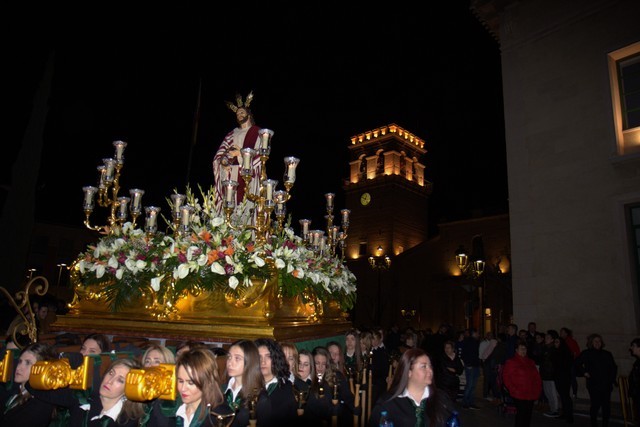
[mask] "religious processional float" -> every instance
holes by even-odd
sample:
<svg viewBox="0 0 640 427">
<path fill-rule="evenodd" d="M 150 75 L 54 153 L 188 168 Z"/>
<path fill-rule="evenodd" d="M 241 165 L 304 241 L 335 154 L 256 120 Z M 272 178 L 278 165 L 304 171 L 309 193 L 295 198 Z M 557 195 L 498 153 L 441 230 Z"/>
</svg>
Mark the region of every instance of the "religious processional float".
<svg viewBox="0 0 640 427">
<path fill-rule="evenodd" d="M 70 275 L 75 295 L 69 313 L 60 317 L 54 326 L 59 330 L 102 331 L 106 333 L 142 333 L 147 336 L 204 338 L 212 340 L 265 337 L 280 339 L 315 338 L 338 334 L 349 327 L 346 311 L 354 306 L 356 295 L 356 278 L 344 263 L 344 247 L 349 225 L 349 209 L 340 210 L 341 225 L 334 224 L 334 193 L 326 194 L 326 230 L 310 230 L 310 220 L 300 219 L 300 235 L 295 234 L 285 207 L 295 180 L 299 158 L 285 157 L 284 189 L 277 189 L 278 182 L 266 177 L 266 163 L 270 155 L 273 130 L 260 129 L 257 149 L 242 148 L 241 182 L 228 180 L 221 183 L 224 191 L 222 203 L 217 200 L 214 186 L 205 191 L 199 185 L 197 193 L 188 187 L 183 194 L 174 191 L 167 200 L 170 217 L 165 217 L 158 206 L 142 206 L 143 189 L 131 189 L 128 197 L 120 195 L 119 179 L 124 165 L 125 141 L 114 141 L 115 157 L 104 159 L 99 171 L 99 187 L 83 186 L 84 198 L 85 226 L 104 235 L 95 244 L 91 244 L 71 265 Z M 94 227 L 89 220 L 97 205 L 109 210 L 108 225 Z M 259 177 L 252 176 L 251 166 L 256 156 L 260 158 L 261 172 Z M 236 194 L 239 184 L 244 186 L 244 198 L 237 203 Z M 251 192 L 251 179 L 261 179 L 255 192 Z M 144 211 L 143 226 L 138 224 Z M 167 228 L 158 227 L 162 220 Z"/>
</svg>

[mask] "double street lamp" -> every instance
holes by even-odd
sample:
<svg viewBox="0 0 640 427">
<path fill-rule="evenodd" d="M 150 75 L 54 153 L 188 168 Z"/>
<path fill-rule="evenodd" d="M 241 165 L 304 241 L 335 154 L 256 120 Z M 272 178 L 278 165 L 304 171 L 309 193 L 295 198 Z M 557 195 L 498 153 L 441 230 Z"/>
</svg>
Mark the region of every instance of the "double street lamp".
<svg viewBox="0 0 640 427">
<path fill-rule="evenodd" d="M 478 332 L 482 338 L 484 335 L 485 313 L 484 308 L 484 274 L 486 262 L 483 258 L 483 254 L 479 253 L 474 253 L 473 255 L 469 255 L 462 245 L 460 246 L 456 252 L 455 258 L 457 265 L 463 275 L 470 277 L 474 281 L 479 279 L 479 283 L 476 285 L 478 288 L 478 300 L 479 322 Z M 469 307 L 470 327 L 473 326 L 472 318 L 473 308 L 472 300 Z"/>
<path fill-rule="evenodd" d="M 369 256 L 368 261 L 370 266 L 373 270 L 378 271 L 377 306 L 376 304 L 375 323 L 377 326 L 381 325 L 382 315 L 382 271 L 390 269 L 392 262 L 391 258 L 387 255 L 382 256 Z M 380 253 L 382 252 L 383 248 L 379 246 L 376 250 Z"/>
</svg>

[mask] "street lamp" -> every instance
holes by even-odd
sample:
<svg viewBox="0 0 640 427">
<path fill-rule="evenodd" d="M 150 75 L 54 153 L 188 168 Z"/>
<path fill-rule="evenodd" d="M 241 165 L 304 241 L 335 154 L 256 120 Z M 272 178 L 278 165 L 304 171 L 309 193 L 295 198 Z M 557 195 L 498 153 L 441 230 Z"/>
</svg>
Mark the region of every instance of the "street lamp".
<svg viewBox="0 0 640 427">
<path fill-rule="evenodd" d="M 456 250 L 455 258 L 458 266 L 463 275 L 469 276 L 473 280 L 483 278 L 476 286 L 478 287 L 479 317 L 479 323 L 478 332 L 482 338 L 484 335 L 484 325 L 485 313 L 483 304 L 484 302 L 484 272 L 486 263 L 484 259 L 481 240 L 475 240 L 482 237 L 476 236 L 473 241 L 474 251 L 470 256 L 462 245 Z M 470 307 L 472 308 L 472 300 L 470 301 Z M 473 322 L 470 320 L 471 327 Z M 472 309 L 470 314 L 472 318 Z"/>
<path fill-rule="evenodd" d="M 382 291 L 381 293 L 382 285 L 382 271 L 387 270 L 391 267 L 392 261 L 388 254 L 383 256 L 370 256 L 368 259 L 369 264 L 372 269 L 378 271 L 377 305 L 376 311 L 375 322 L 378 327 L 381 324 L 382 314 Z M 383 249 L 380 245 L 377 249 L 378 254 L 382 252 Z"/>
</svg>

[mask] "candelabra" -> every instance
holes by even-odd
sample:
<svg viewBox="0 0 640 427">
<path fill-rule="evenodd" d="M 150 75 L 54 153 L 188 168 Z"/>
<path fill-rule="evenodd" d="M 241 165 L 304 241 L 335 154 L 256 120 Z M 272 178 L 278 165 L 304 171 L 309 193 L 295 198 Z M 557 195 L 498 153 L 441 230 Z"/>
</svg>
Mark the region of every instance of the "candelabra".
<svg viewBox="0 0 640 427">
<path fill-rule="evenodd" d="M 97 167 L 99 174 L 98 187 L 90 186 L 83 187 L 84 197 L 83 209 L 86 217 L 84 223 L 87 228 L 97 231 L 104 231 L 112 234 L 122 226 L 127 219 L 127 212 L 130 212 L 134 226 L 141 212 L 141 200 L 145 190 L 133 189 L 129 191 L 131 197 L 119 196 L 120 186 L 119 182 L 121 171 L 124 165 L 124 153 L 127 143 L 123 141 L 114 141 L 115 153 L 114 158 L 103 158 L 103 164 Z M 109 226 L 93 226 L 90 222 L 90 217 L 95 207 L 96 193 L 98 205 L 110 209 L 108 220 Z"/>
<path fill-rule="evenodd" d="M 341 259 L 344 260 L 344 252 L 349 224 L 350 209 L 341 209 L 341 226 L 334 225 L 333 220 L 334 201 L 335 193 L 325 193 L 326 205 L 326 213 L 325 218 L 327 221 L 326 230 L 310 230 L 311 220 L 307 219 L 303 219 L 299 220 L 300 226 L 300 236 L 305 243 L 314 251 L 323 254 L 327 253 L 332 256 L 335 256 L 339 249 Z"/>
<path fill-rule="evenodd" d="M 230 179 L 222 181 L 224 220 L 231 229 L 253 230 L 257 244 L 264 244 L 272 234 L 283 230 L 286 214 L 286 204 L 291 198 L 290 192 L 296 180 L 296 169 L 300 161 L 297 157 L 289 156 L 284 158 L 285 168 L 283 183 L 284 190 L 276 190 L 279 181 L 267 178 L 266 166 L 271 150 L 271 143 L 274 133 L 271 129 L 261 129 L 256 149 L 244 147 L 241 151 L 240 175 L 244 183 L 244 194 L 241 206 L 250 206 L 251 216 L 242 224 L 234 220 L 233 215 L 238 207 L 236 198 L 240 182 Z M 98 166 L 99 176 L 98 187 L 90 186 L 83 187 L 84 196 L 83 207 L 86 217 L 84 224 L 89 229 L 113 234 L 126 222 L 130 213 L 134 229 L 137 220 L 143 210 L 141 202 L 144 190 L 131 188 L 129 197 L 120 196 L 120 178 L 125 159 L 124 153 L 127 143 L 123 141 L 114 141 L 115 157 L 103 159 L 103 165 Z M 334 193 L 326 193 L 326 230 L 309 230 L 311 220 L 301 219 L 301 236 L 306 244 L 319 253 L 333 255 L 340 254 L 343 261 L 349 221 L 350 209 L 341 209 L 341 226 L 334 225 Z M 171 216 L 169 226 L 176 235 L 183 235 L 189 232 L 194 207 L 187 204 L 187 196 L 177 193 L 170 196 Z M 161 208 L 147 205 L 144 209 L 145 215 L 144 229 L 150 236 L 158 230 L 158 218 Z M 110 209 L 107 226 L 96 226 L 91 224 L 90 217 L 96 207 L 96 201 L 99 206 Z M 253 165 L 255 157 L 259 157 L 261 168 L 260 176 L 253 176 Z M 252 180 L 260 180 L 256 190 L 252 191 Z M 275 221 L 270 220 L 273 213 Z"/>
<path fill-rule="evenodd" d="M 242 164 L 240 170 L 240 174 L 244 182 L 244 198 L 242 203 L 251 202 L 253 214 L 250 223 L 240 225 L 243 229 L 254 230 L 257 244 L 263 244 L 273 232 L 282 229 L 286 212 L 285 203 L 291 199 L 290 191 L 296 180 L 296 169 L 300 159 L 290 156 L 285 158 L 284 190 L 275 191 L 279 181 L 267 178 L 266 169 L 266 163 L 269 158 L 271 147 L 271 142 L 274 132 L 269 129 L 260 129 L 257 149 L 245 148 L 241 149 Z M 225 217 L 225 221 L 230 227 L 235 229 L 238 227 L 231 219 L 236 207 L 236 195 L 239 183 L 234 180 L 226 180 L 222 182 L 224 194 L 223 206 Z M 255 156 L 259 156 L 261 165 L 261 172 L 259 177 L 254 177 L 252 166 Z M 251 182 L 257 178 L 259 182 L 257 193 L 251 192 Z M 275 226 L 270 220 L 272 213 L 275 213 L 276 221 Z"/>
</svg>

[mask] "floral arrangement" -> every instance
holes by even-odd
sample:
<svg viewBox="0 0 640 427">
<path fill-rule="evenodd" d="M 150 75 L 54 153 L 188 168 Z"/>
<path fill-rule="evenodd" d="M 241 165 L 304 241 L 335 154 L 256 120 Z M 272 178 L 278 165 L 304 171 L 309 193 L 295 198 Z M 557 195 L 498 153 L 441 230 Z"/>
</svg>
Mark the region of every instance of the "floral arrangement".
<svg viewBox="0 0 640 427">
<path fill-rule="evenodd" d="M 188 232 L 167 234 L 160 232 L 150 234 L 128 222 L 110 231 L 95 244 L 79 255 L 76 263 L 81 286 L 100 285 L 112 311 L 117 311 L 125 304 L 152 290 L 159 299 L 174 303 L 178 296 L 190 293 L 196 295 L 204 291 L 238 292 L 253 286 L 253 280 L 263 280 L 277 274 L 279 293 L 284 296 L 311 294 L 323 301 L 335 300 L 344 311 L 352 308 L 355 302 L 356 279 L 338 255 L 323 254 L 309 248 L 301 237 L 295 235 L 288 222 L 274 230 L 262 244 L 258 243 L 253 230 L 242 226 L 243 218 L 234 215 L 230 224 L 214 210 L 214 192 L 212 188 L 206 193 L 200 188 L 201 200 L 187 187 L 186 201 L 193 209 Z"/>
</svg>

